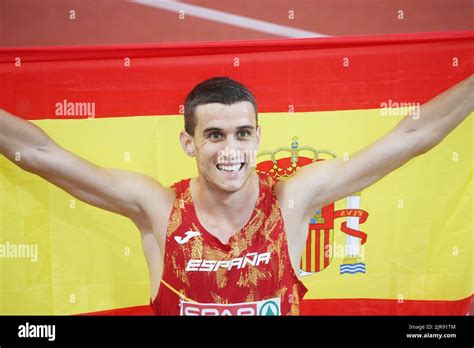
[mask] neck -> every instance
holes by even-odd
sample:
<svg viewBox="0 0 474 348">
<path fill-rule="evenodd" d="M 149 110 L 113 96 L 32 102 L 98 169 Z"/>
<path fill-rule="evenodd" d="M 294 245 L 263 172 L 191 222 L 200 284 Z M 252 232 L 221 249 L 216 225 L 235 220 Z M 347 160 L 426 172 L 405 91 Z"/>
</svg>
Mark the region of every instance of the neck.
<svg viewBox="0 0 474 348">
<path fill-rule="evenodd" d="M 234 215 L 236 211 L 242 210 L 243 205 L 247 205 L 248 202 L 256 200 L 258 193 L 258 177 L 256 174 L 252 173 L 241 189 L 235 192 L 226 192 L 219 189 L 210 184 L 206 179 L 200 176 L 191 180 L 192 192 L 194 192 L 193 198 L 195 205 L 196 203 L 206 211 L 215 216 L 224 215 L 228 217 Z M 229 213 L 233 213 L 230 216 Z"/>
</svg>

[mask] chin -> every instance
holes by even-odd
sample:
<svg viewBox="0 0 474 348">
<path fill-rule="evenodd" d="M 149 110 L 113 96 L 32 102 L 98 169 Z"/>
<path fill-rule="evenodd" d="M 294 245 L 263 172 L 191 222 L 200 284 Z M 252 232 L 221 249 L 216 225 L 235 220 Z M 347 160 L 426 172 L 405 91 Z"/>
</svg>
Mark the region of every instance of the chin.
<svg viewBox="0 0 474 348">
<path fill-rule="evenodd" d="M 239 191 L 244 185 L 246 180 L 242 181 L 236 182 L 235 181 L 231 182 L 218 182 L 217 185 L 219 188 L 221 190 L 228 193 L 233 193 Z"/>
</svg>

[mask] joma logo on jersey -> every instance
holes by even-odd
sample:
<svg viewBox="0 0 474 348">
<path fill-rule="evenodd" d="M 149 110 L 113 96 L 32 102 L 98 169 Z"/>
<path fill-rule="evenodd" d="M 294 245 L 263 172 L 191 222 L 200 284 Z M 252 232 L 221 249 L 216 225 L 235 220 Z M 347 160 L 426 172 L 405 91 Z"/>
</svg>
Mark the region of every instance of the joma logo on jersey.
<svg viewBox="0 0 474 348">
<path fill-rule="evenodd" d="M 241 269 L 248 265 L 257 266 L 261 264 L 261 263 L 268 264 L 270 260 L 270 252 L 269 252 L 259 254 L 257 253 L 251 253 L 247 254 L 243 257 L 236 258 L 228 260 L 201 260 L 193 259 L 189 261 L 186 267 L 186 271 L 190 272 L 193 271 L 201 271 L 205 272 L 216 271 L 220 268 L 231 270 L 232 268 Z"/>
</svg>

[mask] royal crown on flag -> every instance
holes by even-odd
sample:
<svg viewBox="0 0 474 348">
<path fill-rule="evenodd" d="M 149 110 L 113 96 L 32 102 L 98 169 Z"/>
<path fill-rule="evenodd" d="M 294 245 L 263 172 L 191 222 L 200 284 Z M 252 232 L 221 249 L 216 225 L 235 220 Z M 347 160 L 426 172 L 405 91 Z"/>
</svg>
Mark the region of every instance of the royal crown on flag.
<svg viewBox="0 0 474 348">
<path fill-rule="evenodd" d="M 328 154 L 334 158 L 337 156 L 332 152 L 325 149 L 319 149 L 309 146 L 299 146 L 298 137 L 294 136 L 291 143 L 290 147 L 279 147 L 271 151 L 263 151 L 258 153 L 257 158 L 270 155 L 271 167 L 269 170 L 267 161 L 261 162 L 257 165 L 257 172 L 269 174 L 276 180 L 283 180 L 294 175 L 294 174 L 298 168 L 313 162 L 320 160 L 320 154 Z M 312 158 L 298 156 L 303 151 L 312 152 Z M 289 153 L 289 157 L 283 157 L 279 159 L 276 158 L 285 153 Z"/>
<path fill-rule="evenodd" d="M 360 208 L 360 192 L 347 197 L 347 209 L 334 211 L 334 202 L 315 212 L 309 223 L 308 236 L 305 248 L 302 254 L 300 266 L 302 276 L 317 273 L 328 267 L 332 260 L 334 255 L 334 220 L 339 217 L 345 217 L 346 221 L 341 224 L 341 231 L 347 234 L 343 262 L 338 273 L 345 274 L 365 273 L 365 264 L 361 260 L 360 246 L 365 243 L 367 237 L 365 233 L 358 230 L 358 225 L 364 223 L 368 217 L 368 213 Z M 257 154 L 257 160 L 261 159 L 257 164 L 256 171 L 270 176 L 277 181 L 286 179 L 294 175 L 299 168 L 308 164 L 325 160 L 319 156 L 324 154 L 336 159 L 336 154 L 326 149 L 319 149 L 309 146 L 300 146 L 298 138 L 294 136 L 289 147 L 279 147 L 270 151 L 262 151 Z M 301 156 L 302 152 L 310 153 L 310 157 Z M 270 158 L 263 161 L 264 157 Z"/>
</svg>

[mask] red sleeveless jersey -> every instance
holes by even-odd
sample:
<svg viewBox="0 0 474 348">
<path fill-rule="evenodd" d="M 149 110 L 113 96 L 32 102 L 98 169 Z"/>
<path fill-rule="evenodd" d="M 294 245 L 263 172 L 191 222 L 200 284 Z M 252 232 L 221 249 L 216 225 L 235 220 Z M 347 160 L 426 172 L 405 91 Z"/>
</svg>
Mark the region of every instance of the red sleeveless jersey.
<svg viewBox="0 0 474 348">
<path fill-rule="evenodd" d="M 286 234 L 280 209 L 273 191 L 275 181 L 270 177 L 259 174 L 259 196 L 254 210 L 247 224 L 231 237 L 228 244 L 223 244 L 200 224 L 195 211 L 190 191 L 190 179 L 183 180 L 173 185 L 176 195 L 167 230 L 162 278 L 157 296 L 151 305 L 157 315 L 299 315 L 299 303 L 307 290 L 295 275 L 288 253 Z"/>
</svg>

